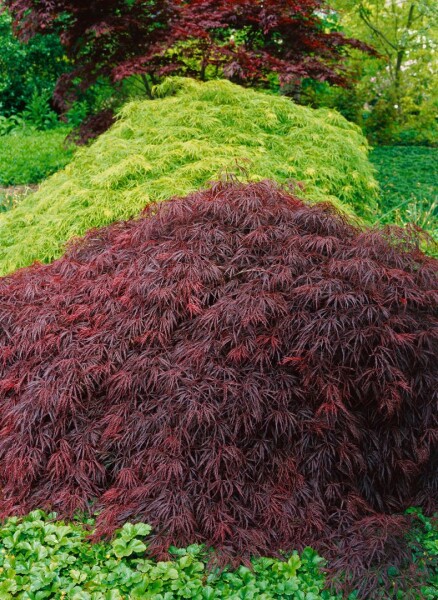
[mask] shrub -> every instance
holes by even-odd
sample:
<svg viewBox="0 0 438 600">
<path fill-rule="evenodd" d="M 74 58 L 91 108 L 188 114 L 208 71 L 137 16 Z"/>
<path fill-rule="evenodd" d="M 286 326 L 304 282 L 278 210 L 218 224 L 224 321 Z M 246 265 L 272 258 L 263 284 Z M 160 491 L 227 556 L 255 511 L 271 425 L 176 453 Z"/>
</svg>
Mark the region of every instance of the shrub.
<svg viewBox="0 0 438 600">
<path fill-rule="evenodd" d="M 201 84 L 188 80 L 173 80 L 157 90 L 158 95 L 179 87 L 178 95 L 157 100 L 131 103 L 123 109 L 118 123 L 90 147 L 79 151 L 68 168 L 45 183 L 38 193 L 28 198 L 16 209 L 0 219 L 0 273 L 7 273 L 38 260 L 48 262 L 61 255 L 65 242 L 92 227 L 106 225 L 116 220 L 132 217 L 150 200 L 162 200 L 172 195 L 189 193 L 225 171 L 237 171 L 236 160 L 254 180 L 269 177 L 283 182 L 291 178 L 300 181 L 305 187 L 305 195 L 318 200 L 338 200 L 347 207 L 354 207 L 360 215 L 372 213 L 375 203 L 373 171 L 366 157 L 366 142 L 357 129 L 335 113 L 326 110 L 316 111 L 295 105 L 289 100 L 241 88 L 225 81 Z"/>
<path fill-rule="evenodd" d="M 57 113 L 53 111 L 50 105 L 50 93 L 41 93 L 35 92 L 32 96 L 25 109 L 21 115 L 26 124 L 37 130 L 42 131 L 53 129 L 60 126 Z"/>
<path fill-rule="evenodd" d="M 360 230 L 347 223 L 330 205 L 310 206 L 266 182 L 245 185 L 216 184 L 209 190 L 147 208 L 144 217 L 91 232 L 71 246 L 66 256 L 51 265 L 37 265 L 0 280 L 1 359 L 0 364 L 0 510 L 4 517 L 41 507 L 68 516 L 79 510 L 99 510 L 96 535 L 110 534 L 126 520 L 144 520 L 157 529 L 149 550 L 160 557 L 171 544 L 182 546 L 195 542 L 214 546 L 221 560 L 236 560 L 311 546 L 334 561 L 335 571 L 347 569 L 356 584 L 362 572 L 387 560 L 402 568 L 406 557 L 399 538 L 408 522 L 395 514 L 414 504 L 431 511 L 437 504 L 436 402 L 437 398 L 437 261 L 422 254 L 408 232 L 401 230 Z M 384 572 L 376 571 L 374 584 Z"/>
<path fill-rule="evenodd" d="M 42 35 L 38 34 L 26 43 L 20 42 L 14 35 L 12 29 L 12 19 L 4 7 L 5 2 L 1 0 L 0 9 L 0 115 L 12 116 L 24 110 L 29 104 L 35 94 L 48 93 L 52 95 L 57 79 L 71 67 L 65 56 L 59 37 L 55 34 Z"/>
<path fill-rule="evenodd" d="M 65 166 L 73 155 L 73 149 L 64 145 L 65 138 L 69 130 L 64 128 L 59 128 L 55 130 L 41 132 L 32 130 L 28 128 L 23 128 L 0 137 L 0 185 L 6 186 L 32 184 L 37 183 Z M 31 214 L 32 200 L 23 213 L 19 208 L 17 214 Z M 8 232 L 0 233 L 1 244 L 7 243 Z M 0 220 L 0 231 L 3 224 Z M 21 227 L 25 224 L 21 221 Z M 11 212 L 15 214 L 15 209 Z"/>
</svg>

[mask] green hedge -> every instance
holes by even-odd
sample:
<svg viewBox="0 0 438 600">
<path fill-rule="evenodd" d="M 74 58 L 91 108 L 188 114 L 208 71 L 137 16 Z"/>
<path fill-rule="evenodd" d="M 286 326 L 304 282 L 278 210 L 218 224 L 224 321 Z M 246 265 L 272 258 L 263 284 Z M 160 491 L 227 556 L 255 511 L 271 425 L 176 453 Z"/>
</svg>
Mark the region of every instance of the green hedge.
<svg viewBox="0 0 438 600">
<path fill-rule="evenodd" d="M 12 186 L 38 183 L 63 167 L 71 160 L 74 148 L 65 146 L 64 142 L 69 130 L 63 127 L 48 131 L 36 131 L 29 128 L 19 129 L 6 135 L 0 136 L 0 186 Z"/>
</svg>

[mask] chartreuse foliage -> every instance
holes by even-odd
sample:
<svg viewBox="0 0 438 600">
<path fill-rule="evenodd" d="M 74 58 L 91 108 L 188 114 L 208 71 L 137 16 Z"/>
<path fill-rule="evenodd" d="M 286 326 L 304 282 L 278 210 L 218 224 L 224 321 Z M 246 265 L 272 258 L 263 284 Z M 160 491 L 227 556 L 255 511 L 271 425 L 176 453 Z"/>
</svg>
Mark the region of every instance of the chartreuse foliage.
<svg viewBox="0 0 438 600">
<path fill-rule="evenodd" d="M 12 517 L 0 528 L 0 599 L 7 600 L 15 598 L 38 600 L 46 598 L 66 598 L 74 600 L 119 600 L 126 599 L 173 600 L 179 598 L 198 600 L 226 599 L 231 600 L 251 599 L 258 600 L 290 599 L 305 600 L 333 600 L 337 597 L 324 589 L 325 577 L 320 571 L 326 562 L 309 547 L 300 554 L 293 553 L 281 560 L 261 557 L 252 561 L 252 569 L 242 566 L 234 570 L 221 570 L 207 567 L 208 555 L 201 545 L 192 545 L 184 549 L 171 548 L 169 561 L 157 561 L 147 556 L 148 536 L 152 529 L 146 524 L 125 524 L 110 541 L 91 544 L 87 538 L 93 525 L 91 518 L 84 523 L 55 521 L 56 514 L 47 515 L 38 509 L 23 518 Z"/>
<path fill-rule="evenodd" d="M 304 189 L 299 193 L 314 200 L 330 200 L 361 216 L 371 215 L 375 206 L 375 180 L 366 152 L 366 142 L 359 130 L 336 113 L 325 109 L 317 111 L 293 104 L 289 99 L 241 88 L 226 81 L 214 81 L 202 84 L 189 80 L 170 80 L 157 91 L 158 95 L 176 93 L 170 97 L 131 103 L 124 107 L 116 124 L 90 147 L 78 151 L 72 163 L 44 183 L 38 192 L 30 196 L 13 210 L 0 216 L 0 273 L 7 273 L 38 260 L 48 262 L 61 255 L 65 242 L 91 228 L 136 215 L 149 202 L 192 192 L 225 171 L 232 172 L 244 168 L 252 181 L 270 177 L 282 183 L 292 179 L 302 182 Z"/>
</svg>

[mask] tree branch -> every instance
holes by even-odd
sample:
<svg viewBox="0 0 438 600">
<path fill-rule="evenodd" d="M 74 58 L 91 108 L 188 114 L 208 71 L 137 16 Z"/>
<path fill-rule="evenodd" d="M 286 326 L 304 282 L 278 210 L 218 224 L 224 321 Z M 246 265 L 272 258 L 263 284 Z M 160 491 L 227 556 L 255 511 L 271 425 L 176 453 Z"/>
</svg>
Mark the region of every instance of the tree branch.
<svg viewBox="0 0 438 600">
<path fill-rule="evenodd" d="M 359 16 L 369 29 L 370 29 L 377 35 L 391 48 L 397 52 L 397 46 L 390 41 L 383 32 L 378 29 L 368 18 L 365 13 L 362 6 L 359 9 Z"/>
</svg>

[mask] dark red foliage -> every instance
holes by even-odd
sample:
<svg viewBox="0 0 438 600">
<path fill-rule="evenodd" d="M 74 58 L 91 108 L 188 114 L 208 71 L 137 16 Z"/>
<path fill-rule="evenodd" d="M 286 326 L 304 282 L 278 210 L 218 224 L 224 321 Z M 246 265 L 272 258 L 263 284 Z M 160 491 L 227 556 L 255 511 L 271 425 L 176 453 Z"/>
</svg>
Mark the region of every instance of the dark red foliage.
<svg viewBox="0 0 438 600">
<path fill-rule="evenodd" d="M 150 93 L 150 85 L 159 77 L 170 74 L 181 74 L 204 79 L 208 65 L 216 66 L 219 74 L 246 85 L 268 84 L 268 75 L 273 72 L 277 73 L 281 83 L 298 83 L 305 77 L 343 85 L 346 80 L 342 68 L 342 58 L 346 47 L 355 47 L 370 51 L 369 47 L 359 41 L 345 38 L 341 33 L 327 31 L 321 11 L 327 4 L 320 0 L 123 0 L 72 1 L 68 0 L 5 0 L 4 4 L 12 12 L 16 30 L 22 38 L 26 39 L 37 33 L 59 32 L 69 58 L 73 61 L 74 69 L 59 80 L 55 96 L 60 105 L 68 104 L 74 97 L 73 90 L 79 78 L 82 91 L 86 89 L 102 75 L 118 80 L 133 74 L 143 74 L 146 88 Z M 177 44 L 190 41 L 182 47 Z"/>
<path fill-rule="evenodd" d="M 84 145 L 96 138 L 104 132 L 109 129 L 116 119 L 113 109 L 107 108 L 95 114 L 90 115 L 76 128 L 67 136 L 67 141 L 76 143 L 78 145 Z"/>
<path fill-rule="evenodd" d="M 347 82 L 342 67 L 342 55 L 346 47 L 354 47 L 369 52 L 373 52 L 371 48 L 358 40 L 346 38 L 340 33 L 330 31 L 322 16 L 328 10 L 326 1 L 315 0 L 192 0 L 185 3 L 182 19 L 174 29 L 179 29 L 183 38 L 190 36 L 198 42 L 185 48 L 185 52 L 188 57 L 200 58 L 201 72 L 189 71 L 190 76 L 204 76 L 203 67 L 212 64 L 219 66 L 226 77 L 236 82 L 249 85 L 267 83 L 269 73 L 277 73 L 281 84 L 298 83 L 306 78 L 343 85 Z"/>
<path fill-rule="evenodd" d="M 144 65 L 152 62 L 154 58 L 159 57 L 169 43 L 172 25 L 179 15 L 180 0 L 74 0 L 7 0 L 3 3 L 12 13 L 15 28 L 20 37 L 25 40 L 37 33 L 58 32 L 69 58 L 73 61 L 74 69 L 60 78 L 55 93 L 55 98 L 60 106 L 67 106 L 75 97 L 75 83 L 80 80 L 80 88 L 83 92 L 101 76 L 115 77 L 116 72 L 132 64 L 137 65 L 137 69 L 131 69 L 130 72 L 140 73 L 145 71 Z"/>
<path fill-rule="evenodd" d="M 362 231 L 345 222 L 330 205 L 309 206 L 268 182 L 253 184 L 215 184 L 211 189 L 148 208 L 141 218 L 94 231 L 72 245 L 65 256 L 51 265 L 35 265 L 0 280 L 0 509 L 3 516 L 46 507 L 68 516 L 78 509 L 99 509 L 98 535 L 110 533 L 125 520 L 143 520 L 153 525 L 157 533 L 151 551 L 160 556 L 170 544 L 208 543 L 228 560 L 310 545 L 336 560 L 336 569 L 347 569 L 354 576 L 384 560 L 404 561 L 399 538 L 407 522 L 399 514 L 412 504 L 430 511 L 437 507 L 438 370 L 437 349 L 438 262 L 418 251 L 415 240 L 402 230 Z"/>
</svg>

